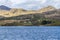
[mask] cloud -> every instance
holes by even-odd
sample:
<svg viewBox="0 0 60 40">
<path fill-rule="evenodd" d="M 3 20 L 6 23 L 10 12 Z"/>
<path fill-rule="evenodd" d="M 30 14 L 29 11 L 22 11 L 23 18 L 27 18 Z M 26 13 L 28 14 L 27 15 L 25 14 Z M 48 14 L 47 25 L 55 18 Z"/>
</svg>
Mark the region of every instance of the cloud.
<svg viewBox="0 0 60 40">
<path fill-rule="evenodd" d="M 20 4 L 26 2 L 28 0 L 8 0 L 13 4 Z"/>
<path fill-rule="evenodd" d="M 41 3 L 42 4 L 46 2 L 48 0 L 35 0 Z"/>
<path fill-rule="evenodd" d="M 12 7 L 16 8 L 14 7 L 18 8 L 31 9 L 37 9 L 50 5 L 57 7 L 55 8 L 60 8 L 60 0 L 0 0 L 0 5 L 5 5 L 12 8 Z"/>
</svg>

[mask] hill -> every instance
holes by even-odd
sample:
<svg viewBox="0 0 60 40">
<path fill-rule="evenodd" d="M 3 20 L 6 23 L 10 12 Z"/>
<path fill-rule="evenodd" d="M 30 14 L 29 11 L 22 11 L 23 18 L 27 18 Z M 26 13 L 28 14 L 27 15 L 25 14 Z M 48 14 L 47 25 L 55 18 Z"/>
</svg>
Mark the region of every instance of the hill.
<svg viewBox="0 0 60 40">
<path fill-rule="evenodd" d="M 57 9 L 51 6 L 47 6 L 49 7 L 45 7 L 41 9 L 37 10 L 26 10 L 22 9 L 18 8 L 20 9 L 15 8 L 11 8 L 11 9 L 7 11 L 8 10 L 0 10 L 0 25 L 4 26 L 8 26 L 6 25 L 10 26 L 14 25 L 12 26 L 17 25 L 15 26 L 19 25 L 17 26 L 24 25 L 60 25 L 60 9 Z"/>
</svg>

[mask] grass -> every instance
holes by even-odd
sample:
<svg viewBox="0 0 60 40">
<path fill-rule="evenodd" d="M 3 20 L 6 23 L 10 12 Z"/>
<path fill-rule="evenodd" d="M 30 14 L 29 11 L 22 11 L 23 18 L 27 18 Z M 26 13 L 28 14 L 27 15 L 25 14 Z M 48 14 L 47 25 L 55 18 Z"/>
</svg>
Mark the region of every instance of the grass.
<svg viewBox="0 0 60 40">
<path fill-rule="evenodd" d="M 26 22 L 18 22 L 6 23 L 1 23 L 0 21 L 0 26 L 38 26 L 42 25 L 53 26 L 60 26 L 60 20 L 55 20 L 46 18 L 42 18 L 38 19 L 39 18 L 35 19 L 37 18 L 30 20 L 32 21 Z M 17 19 L 17 21 L 18 21 L 18 20 Z"/>
</svg>

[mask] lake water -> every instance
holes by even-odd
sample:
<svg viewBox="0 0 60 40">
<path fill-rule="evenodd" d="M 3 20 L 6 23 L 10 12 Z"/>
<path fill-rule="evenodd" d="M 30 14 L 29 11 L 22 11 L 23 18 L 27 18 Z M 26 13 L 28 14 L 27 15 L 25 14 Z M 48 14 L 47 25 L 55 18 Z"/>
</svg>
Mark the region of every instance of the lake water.
<svg viewBox="0 0 60 40">
<path fill-rule="evenodd" d="M 16 27 L 12 26 L 10 27 L 0 27 L 0 40 L 60 40 L 60 26 L 28 26 L 30 27 L 26 26 L 28 27 L 24 26 L 14 26 Z"/>
</svg>

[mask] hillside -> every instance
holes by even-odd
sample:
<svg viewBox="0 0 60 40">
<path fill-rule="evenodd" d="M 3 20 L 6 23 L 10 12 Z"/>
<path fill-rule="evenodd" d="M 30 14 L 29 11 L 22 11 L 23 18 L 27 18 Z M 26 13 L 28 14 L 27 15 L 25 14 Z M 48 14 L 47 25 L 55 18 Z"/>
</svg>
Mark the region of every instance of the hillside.
<svg viewBox="0 0 60 40">
<path fill-rule="evenodd" d="M 0 16 L 6 17 L 10 17 L 23 15 L 32 14 L 40 13 L 41 15 L 41 13 L 53 10 L 55 10 L 55 8 L 51 6 L 49 6 L 44 8 L 43 8 L 39 10 L 29 10 L 19 9 L 13 8 L 9 10 L 8 11 L 3 9 L 4 10 L 0 10 Z M 8 7 L 7 8 L 8 10 Z M 0 9 L 1 9 L 1 8 L 0 7 Z"/>
</svg>

